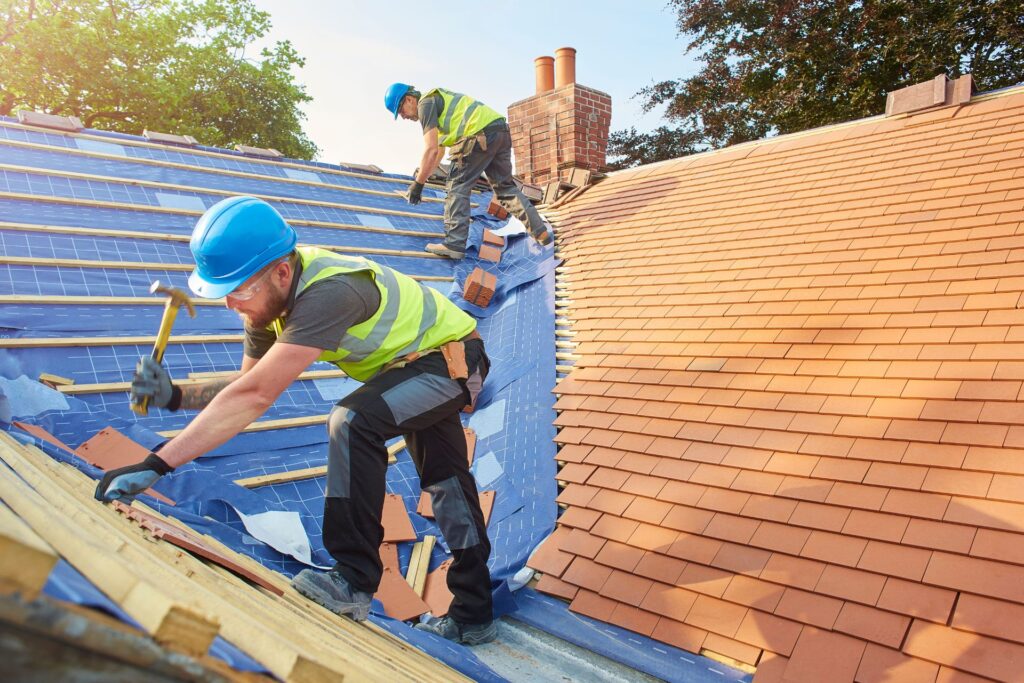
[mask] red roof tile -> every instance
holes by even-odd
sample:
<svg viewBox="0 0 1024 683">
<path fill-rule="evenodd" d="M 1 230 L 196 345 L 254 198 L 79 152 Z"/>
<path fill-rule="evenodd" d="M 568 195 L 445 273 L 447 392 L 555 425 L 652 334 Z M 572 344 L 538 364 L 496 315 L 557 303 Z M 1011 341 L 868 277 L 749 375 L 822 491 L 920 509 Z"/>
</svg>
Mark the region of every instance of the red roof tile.
<svg viewBox="0 0 1024 683">
<path fill-rule="evenodd" d="M 1024 356 L 1023 194 L 1020 187 L 1024 87 L 956 107 L 851 123 L 612 174 L 551 213 L 570 272 L 565 278 L 581 366 L 557 386 L 560 432 L 564 515 L 558 529 L 569 550 L 545 548 L 534 560 L 553 570 L 545 586 L 574 600 L 572 608 L 698 652 L 701 648 L 759 664 L 758 680 L 950 680 L 1017 675 L 1024 574 Z"/>
<path fill-rule="evenodd" d="M 859 666 L 866 647 L 865 642 L 855 638 L 806 626 L 802 632 L 784 671 L 784 680 L 805 683 L 817 683 L 821 681 L 853 681 Z"/>
</svg>

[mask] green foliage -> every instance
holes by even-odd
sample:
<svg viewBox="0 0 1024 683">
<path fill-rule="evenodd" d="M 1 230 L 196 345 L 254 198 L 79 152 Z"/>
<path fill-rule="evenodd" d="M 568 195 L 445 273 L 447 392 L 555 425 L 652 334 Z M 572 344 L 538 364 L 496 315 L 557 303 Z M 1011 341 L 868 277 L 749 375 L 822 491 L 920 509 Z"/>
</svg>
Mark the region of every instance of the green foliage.
<svg viewBox="0 0 1024 683">
<path fill-rule="evenodd" d="M 709 149 L 883 113 L 887 93 L 945 74 L 952 78 L 971 73 L 978 91 L 990 90 L 1024 82 L 1024 13 L 1019 0 L 669 0 L 676 13 L 678 30 L 701 55 L 702 70 L 693 77 L 656 83 L 638 92 L 646 111 L 666 104 L 665 119 L 676 125 L 675 132 L 696 149 Z M 618 150 L 636 147 L 640 152 L 620 158 L 621 167 L 674 157 L 681 145 L 672 143 L 668 128 L 663 127 L 648 135 L 617 131 Z"/>
<path fill-rule="evenodd" d="M 294 83 L 290 70 L 305 63 L 288 41 L 279 42 L 271 49 L 263 49 L 258 60 L 247 59 L 244 49 L 270 30 L 269 14 L 257 10 L 249 0 L 5 0 L 7 17 L 0 16 L 0 114 L 9 115 L 21 108 L 79 117 L 87 127 L 134 133 L 147 129 L 195 136 L 203 144 L 221 146 L 240 144 L 276 148 L 291 158 L 313 158 L 318 150 L 302 131 L 303 114 L 297 107 L 310 100 L 303 87 Z"/>
</svg>

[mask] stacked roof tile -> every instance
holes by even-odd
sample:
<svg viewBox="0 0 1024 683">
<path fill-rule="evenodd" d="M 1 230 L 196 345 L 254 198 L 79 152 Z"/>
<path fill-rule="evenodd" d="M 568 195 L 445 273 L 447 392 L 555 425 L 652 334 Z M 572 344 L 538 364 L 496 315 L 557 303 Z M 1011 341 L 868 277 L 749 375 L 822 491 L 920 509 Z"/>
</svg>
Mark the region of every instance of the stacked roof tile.
<svg viewBox="0 0 1024 683">
<path fill-rule="evenodd" d="M 758 667 L 756 681 L 1015 680 L 1024 676 L 1024 126 L 1024 87 L 974 97 L 967 105 L 841 125 L 618 172 L 551 214 L 559 230 L 579 362 L 557 389 L 563 516 L 531 563 L 544 574 L 539 588 L 572 600 L 571 609 L 692 651 L 711 651 Z"/>
</svg>

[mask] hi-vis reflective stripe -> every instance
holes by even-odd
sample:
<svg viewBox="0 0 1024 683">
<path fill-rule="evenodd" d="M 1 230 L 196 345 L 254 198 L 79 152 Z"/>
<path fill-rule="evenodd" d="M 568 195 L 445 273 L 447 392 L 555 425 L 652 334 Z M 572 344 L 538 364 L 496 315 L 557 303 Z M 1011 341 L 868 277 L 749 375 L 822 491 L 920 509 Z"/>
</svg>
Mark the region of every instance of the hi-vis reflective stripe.
<svg viewBox="0 0 1024 683">
<path fill-rule="evenodd" d="M 364 360 L 379 349 L 391 333 L 398 315 L 400 299 L 397 295 L 399 284 L 391 271 L 383 270 L 379 272 L 374 271 L 374 275 L 385 287 L 389 292 L 396 293 L 387 297 L 385 309 L 369 334 L 365 339 L 357 337 L 347 333 L 343 336 L 340 346 L 349 352 L 344 358 L 345 362 L 359 362 Z"/>
<path fill-rule="evenodd" d="M 380 305 L 370 318 L 346 330 L 336 349 L 323 351 L 318 360 L 334 363 L 354 379 L 365 382 L 393 359 L 418 351 L 436 348 L 447 342 L 464 337 L 475 329 L 475 321 L 440 293 L 397 271 L 365 259 L 338 254 L 314 247 L 298 247 L 297 251 L 302 261 L 302 270 L 297 290 L 298 294 L 319 281 L 337 274 L 363 272 L 371 275 L 380 293 Z M 270 326 L 279 338 L 284 333 L 285 319 L 277 319 Z"/>
<path fill-rule="evenodd" d="M 452 98 L 445 102 L 446 106 L 445 118 L 440 123 L 441 131 L 446 134 L 450 132 L 451 128 L 451 123 L 454 113 L 461 102 L 465 97 L 464 95 L 456 93 L 452 93 Z M 443 92 L 439 90 L 442 94 L 442 102 L 445 98 Z"/>
<path fill-rule="evenodd" d="M 457 140 L 462 138 L 468 121 L 469 121 L 472 114 L 480 105 L 480 101 L 473 101 L 466 110 L 463 115 L 459 126 L 455 134 L 456 141 Z"/>
</svg>

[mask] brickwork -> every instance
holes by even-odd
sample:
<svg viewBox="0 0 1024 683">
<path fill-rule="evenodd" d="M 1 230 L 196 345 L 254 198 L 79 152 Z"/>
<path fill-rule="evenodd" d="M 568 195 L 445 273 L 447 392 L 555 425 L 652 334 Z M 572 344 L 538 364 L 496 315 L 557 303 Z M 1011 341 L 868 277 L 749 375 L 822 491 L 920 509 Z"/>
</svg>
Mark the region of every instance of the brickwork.
<svg viewBox="0 0 1024 683">
<path fill-rule="evenodd" d="M 606 170 L 606 155 L 611 116 L 611 98 L 607 93 L 573 83 L 511 104 L 508 115 L 516 161 L 516 173 L 528 183 L 543 184 L 557 178 L 565 181 L 572 169 L 581 168 L 596 171 Z"/>
</svg>

